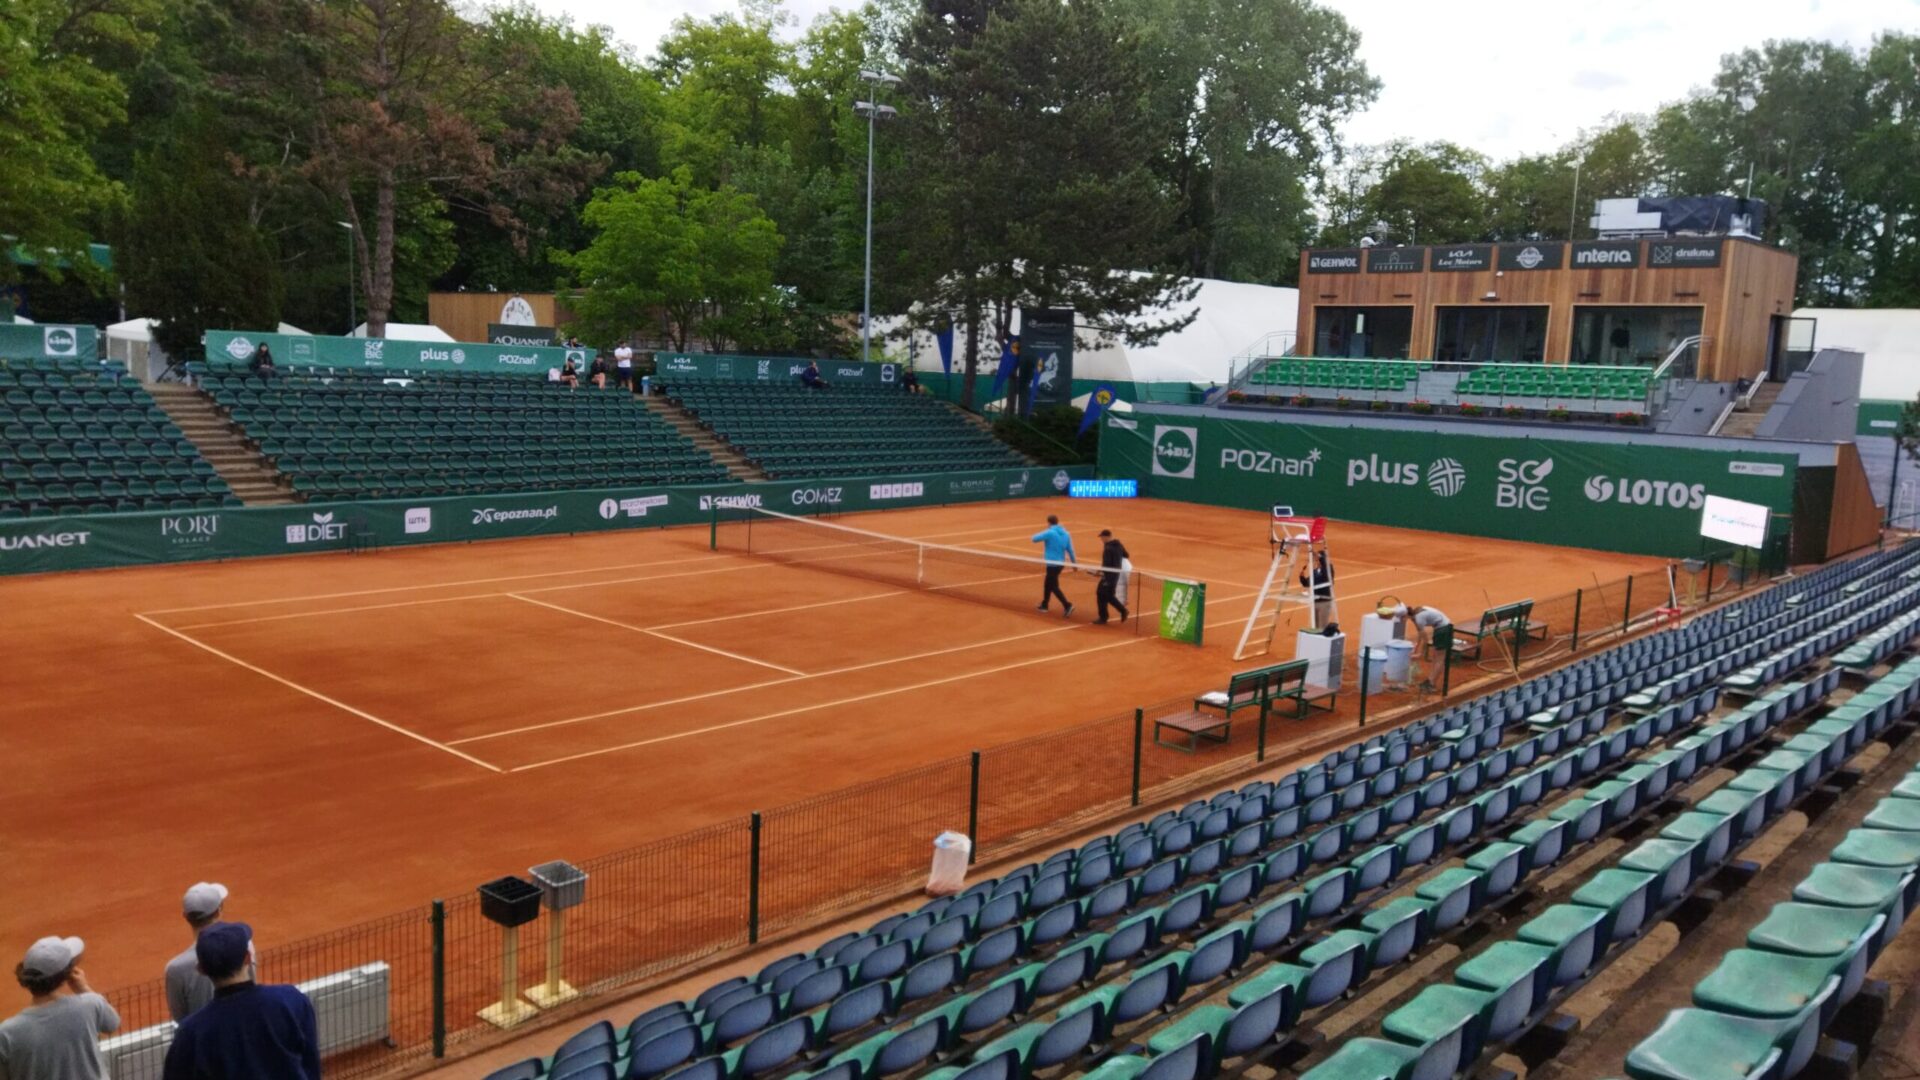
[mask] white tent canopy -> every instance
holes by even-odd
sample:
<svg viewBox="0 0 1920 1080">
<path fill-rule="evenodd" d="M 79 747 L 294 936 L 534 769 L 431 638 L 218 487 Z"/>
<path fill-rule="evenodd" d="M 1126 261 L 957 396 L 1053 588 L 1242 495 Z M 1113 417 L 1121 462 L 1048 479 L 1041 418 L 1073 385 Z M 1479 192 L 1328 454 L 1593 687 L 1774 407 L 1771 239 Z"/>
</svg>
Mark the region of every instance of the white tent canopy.
<svg viewBox="0 0 1920 1080">
<path fill-rule="evenodd" d="M 1920 392 L 1920 309 L 1823 309 L 1805 308 L 1794 311 L 1794 317 L 1816 319 L 1814 346 L 1818 348 L 1846 348 L 1864 353 L 1861 398 L 1879 400 L 1913 400 Z"/>
<path fill-rule="evenodd" d="M 456 340 L 437 326 L 426 324 L 390 323 L 386 324 L 384 338 L 390 340 L 445 342 L 452 342 Z M 362 323 L 353 330 L 349 336 L 363 338 L 368 336 L 366 323 Z"/>
<path fill-rule="evenodd" d="M 1142 382 L 1190 382 L 1204 385 L 1227 382 L 1231 362 L 1270 335 L 1291 335 L 1295 330 L 1299 290 L 1197 278 L 1199 287 L 1192 299 L 1170 309 L 1174 316 L 1198 309 L 1194 322 L 1148 346 L 1132 347 L 1112 335 L 1085 330 L 1088 318 L 1081 317 L 1072 375 L 1076 380 L 1099 379 Z M 938 346 L 930 332 L 913 333 L 914 366 L 921 371 L 940 371 Z M 991 374 L 995 346 L 982 342 L 982 369 Z M 877 336 L 899 326 L 898 319 L 874 319 Z M 897 357 L 905 350 L 900 343 L 889 342 L 888 353 Z M 964 340 L 955 341 L 957 371 Z"/>
</svg>

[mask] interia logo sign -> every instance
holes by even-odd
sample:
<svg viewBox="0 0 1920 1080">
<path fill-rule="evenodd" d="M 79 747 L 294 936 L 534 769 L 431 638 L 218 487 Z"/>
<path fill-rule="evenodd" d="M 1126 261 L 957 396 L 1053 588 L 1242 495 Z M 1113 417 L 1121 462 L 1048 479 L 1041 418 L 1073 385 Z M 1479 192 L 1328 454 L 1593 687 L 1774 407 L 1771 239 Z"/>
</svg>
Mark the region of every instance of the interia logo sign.
<svg viewBox="0 0 1920 1080">
<path fill-rule="evenodd" d="M 1152 449 L 1152 474 L 1158 476 L 1193 479 L 1198 458 L 1198 432 L 1192 427 L 1156 425 Z"/>
<path fill-rule="evenodd" d="M 333 512 L 311 514 L 311 523 L 290 524 L 285 527 L 285 542 L 293 545 L 337 541 L 345 538 L 347 531 L 346 522 L 337 522 Z"/>
<path fill-rule="evenodd" d="M 901 483 L 870 484 L 869 496 L 873 501 L 923 497 L 925 493 L 925 486 L 923 482 L 901 482 Z"/>
<path fill-rule="evenodd" d="M 87 531 L 64 532 L 13 536 L 0 535 L 0 552 L 7 552 L 55 548 L 66 548 L 87 545 L 91 533 Z"/>
<path fill-rule="evenodd" d="M 160 522 L 160 534 L 171 546 L 197 546 L 213 542 L 218 533 L 220 518 L 218 514 L 197 514 L 163 518 Z"/>
</svg>

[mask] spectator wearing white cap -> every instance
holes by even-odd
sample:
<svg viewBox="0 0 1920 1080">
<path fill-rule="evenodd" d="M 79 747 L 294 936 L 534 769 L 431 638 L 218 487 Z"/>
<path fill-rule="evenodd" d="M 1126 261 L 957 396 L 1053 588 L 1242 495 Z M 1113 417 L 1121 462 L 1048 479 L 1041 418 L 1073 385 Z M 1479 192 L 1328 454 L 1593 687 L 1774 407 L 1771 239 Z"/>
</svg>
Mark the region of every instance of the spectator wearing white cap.
<svg viewBox="0 0 1920 1080">
<path fill-rule="evenodd" d="M 31 1005 L 0 1024 L 0 1080 L 105 1080 L 108 1075 L 98 1047 L 98 1037 L 117 1030 L 121 1019 L 105 998 L 91 990 L 77 965 L 85 946 L 79 937 L 47 937 L 34 942 L 15 969 L 16 979 L 31 996 Z"/>
<path fill-rule="evenodd" d="M 167 962 L 164 974 L 165 993 L 171 1018 L 177 1023 L 214 1000 L 214 983 L 199 971 L 195 949 L 191 946 Z M 223 884 L 200 882 L 189 888 L 183 897 L 183 914 L 192 931 L 196 942 L 205 928 L 220 920 L 229 891 Z"/>
</svg>

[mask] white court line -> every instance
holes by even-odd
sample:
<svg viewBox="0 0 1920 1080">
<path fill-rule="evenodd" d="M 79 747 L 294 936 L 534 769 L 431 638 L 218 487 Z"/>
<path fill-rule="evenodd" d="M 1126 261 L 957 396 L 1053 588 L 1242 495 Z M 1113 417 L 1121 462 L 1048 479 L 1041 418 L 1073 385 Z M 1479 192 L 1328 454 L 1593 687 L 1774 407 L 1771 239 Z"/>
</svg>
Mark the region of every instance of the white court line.
<svg viewBox="0 0 1920 1080">
<path fill-rule="evenodd" d="M 807 673 L 781 665 L 680 638 L 654 630 L 535 599 L 516 593 L 508 593 L 509 597 L 526 603 L 658 638 L 691 648 L 736 660 L 785 672 L 797 676 L 803 676 Z"/>
<path fill-rule="evenodd" d="M 647 711 L 658 708 L 726 696 L 731 694 L 914 661 L 1078 629 L 1086 624 L 1068 624 L 1038 631 L 1033 631 L 977 642 L 873 661 L 819 672 L 796 678 L 777 679 L 738 687 L 730 687 L 660 702 L 653 702 L 453 740 L 449 745 L 460 745 Z"/>
<path fill-rule="evenodd" d="M 663 624 L 656 624 L 648 629 L 660 630 L 709 624 L 819 608 L 857 603 L 898 596 L 908 595 L 911 590 L 895 590 L 886 592 L 869 594 L 850 598 L 831 600 L 771 609 L 763 609 L 714 617 Z"/>
<path fill-rule="evenodd" d="M 706 561 L 716 554 L 735 554 L 727 552 L 711 552 L 695 557 L 549 571 L 473 579 L 403 585 L 320 594 L 312 594 L 152 610 L 141 613 L 147 615 L 159 615 L 327 599 L 333 599 L 535 579 L 540 578 Z M 933 533 L 902 538 L 922 541 L 987 531 L 1002 531 L 1007 525 L 952 532 Z"/>
<path fill-rule="evenodd" d="M 399 734 L 497 773 L 505 771 L 500 767 L 347 704 L 259 667 L 140 614 L 136 614 L 135 618 L 202 650 L 305 695 Z"/>
<path fill-rule="evenodd" d="M 991 668 L 963 673 L 908 686 L 882 690 L 828 702 L 804 706 L 603 748 L 513 767 L 507 771 L 514 773 L 686 738 L 818 710 L 847 705 L 905 692 L 933 687 L 983 676 L 1158 639 L 1145 637 L 1133 637 L 1122 641 L 1105 643 L 1082 649 L 1036 657 Z M 1225 619 L 1207 623 L 1208 627 L 1228 625 L 1241 620 Z M 1220 599 L 1223 603 L 1247 598 L 1253 594 L 1238 594 Z"/>
<path fill-rule="evenodd" d="M 1237 541 L 1231 542 L 1162 532 L 1141 528 L 1126 527 L 1123 531 L 1130 533 L 1160 537 L 1188 543 L 1203 544 L 1249 551 L 1249 545 Z M 1393 568 L 1386 564 L 1377 564 L 1362 560 L 1347 559 L 1342 561 L 1352 563 L 1356 565 Z"/>
<path fill-rule="evenodd" d="M 512 767 L 508 771 L 514 773 L 691 737 L 819 710 L 847 705 L 900 693 L 928 688 L 1001 672 L 1157 639 L 1135 636 L 1123 641 L 1106 643 L 1082 649 L 1019 661 L 991 668 L 963 673 L 908 686 L 878 691 L 828 702 L 799 707 L 723 723 Z M 1450 578 L 1453 574 L 1441 574 L 1389 586 L 1395 589 L 1405 589 Z M 1207 629 L 1243 623 L 1245 618 L 1237 616 L 1206 622 Z M 1253 597 L 1258 593 L 1241 593 L 1215 599 L 1215 603 L 1227 603 Z M 558 726 L 575 721 L 556 721 L 539 727 Z M 635 712 L 657 706 L 640 706 L 626 711 Z M 620 713 L 614 712 L 580 720 L 602 718 Z M 493 736 L 478 736 L 461 742 L 475 741 Z M 903 659 L 878 663 L 900 663 Z M 779 680 L 783 683 L 801 680 Z M 834 673 L 824 672 L 813 677 Z"/>
</svg>

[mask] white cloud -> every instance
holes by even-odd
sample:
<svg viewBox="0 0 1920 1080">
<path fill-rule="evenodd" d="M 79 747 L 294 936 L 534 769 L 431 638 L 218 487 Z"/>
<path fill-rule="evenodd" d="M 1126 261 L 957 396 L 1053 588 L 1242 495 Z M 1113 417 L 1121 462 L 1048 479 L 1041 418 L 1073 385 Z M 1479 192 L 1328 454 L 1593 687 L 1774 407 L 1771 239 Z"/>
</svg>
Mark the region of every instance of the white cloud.
<svg viewBox="0 0 1920 1080">
<path fill-rule="evenodd" d="M 1778 38 L 1815 38 L 1864 47 L 1878 31 L 1920 29 L 1920 0 L 1557 0 L 1476 0 L 1470 5 L 1429 0 L 1322 0 L 1343 14 L 1362 34 L 1361 56 L 1385 85 L 1376 104 L 1349 124 L 1345 134 L 1351 143 L 1377 143 L 1399 138 L 1452 140 L 1498 159 L 1555 148 L 1614 116 L 1648 112 L 1709 82 L 1722 55 Z M 681 14 L 703 17 L 736 8 L 730 0 L 534 0 L 547 14 L 570 14 L 577 23 L 605 23 L 640 55 L 647 55 Z M 835 5 L 826 0 L 786 0 L 801 27 Z"/>
</svg>

